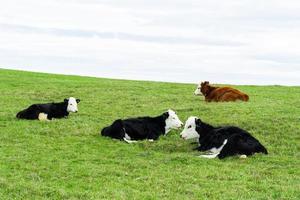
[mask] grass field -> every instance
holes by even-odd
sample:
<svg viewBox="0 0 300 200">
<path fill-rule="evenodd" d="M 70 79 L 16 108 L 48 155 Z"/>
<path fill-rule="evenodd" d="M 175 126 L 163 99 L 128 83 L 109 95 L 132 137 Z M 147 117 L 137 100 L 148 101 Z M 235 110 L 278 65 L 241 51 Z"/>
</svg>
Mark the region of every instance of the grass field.
<svg viewBox="0 0 300 200">
<path fill-rule="evenodd" d="M 117 80 L 23 72 L 0 69 L 0 199 L 169 199 L 276 199 L 300 199 L 300 87 L 266 86 L 235 86 L 250 95 L 250 103 L 205 103 L 202 97 L 193 96 L 195 84 L 182 84 Z M 152 143 L 146 141 L 130 144 L 98 136 L 100 129 L 111 123 L 113 119 L 147 115 L 156 116 L 169 108 L 176 110 L 181 120 L 185 121 L 191 115 L 199 116 L 202 120 L 215 125 L 237 125 L 249 131 L 267 147 L 269 155 L 258 155 L 245 159 L 235 157 L 219 160 L 210 160 L 196 157 L 200 154 L 191 150 L 195 145 L 179 138 L 179 131 L 174 131 Z M 60 101 L 69 96 L 81 98 L 78 114 L 71 114 L 68 119 L 59 119 L 49 122 L 16 120 L 15 114 L 30 104 L 55 101 Z"/>
</svg>

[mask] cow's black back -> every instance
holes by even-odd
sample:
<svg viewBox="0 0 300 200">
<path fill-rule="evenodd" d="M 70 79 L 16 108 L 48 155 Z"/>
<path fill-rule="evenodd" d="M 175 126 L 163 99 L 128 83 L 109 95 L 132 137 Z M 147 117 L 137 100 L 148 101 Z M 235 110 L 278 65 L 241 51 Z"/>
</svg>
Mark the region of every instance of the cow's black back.
<svg viewBox="0 0 300 200">
<path fill-rule="evenodd" d="M 44 113 L 47 114 L 47 118 L 51 120 L 53 118 L 62 118 L 69 115 L 69 114 L 67 111 L 67 102 L 62 102 L 60 103 L 54 103 L 38 104 L 34 104 L 23 110 L 19 112 L 16 116 L 16 117 L 20 119 L 24 119 L 33 120 L 38 119 L 40 113 Z"/>
<path fill-rule="evenodd" d="M 151 139 L 156 140 L 161 135 L 165 133 L 165 121 L 168 116 L 165 115 L 167 114 L 164 114 L 157 117 L 144 117 L 132 118 L 121 120 L 117 120 L 110 126 L 103 128 L 101 132 L 101 135 L 111 137 L 117 139 L 124 139 L 126 133 L 130 138 L 132 140 L 136 140 Z"/>
<path fill-rule="evenodd" d="M 199 144 L 198 150 L 202 151 L 206 151 L 211 149 L 215 147 L 217 148 L 221 146 L 227 138 L 227 142 L 218 156 L 221 159 L 230 156 L 238 154 L 243 155 L 251 155 L 255 153 L 261 153 L 268 154 L 266 148 L 255 138 L 248 132 L 238 127 L 232 126 L 216 127 L 216 128 L 202 122 L 200 126 L 197 128 L 197 132 L 200 133 Z"/>
</svg>

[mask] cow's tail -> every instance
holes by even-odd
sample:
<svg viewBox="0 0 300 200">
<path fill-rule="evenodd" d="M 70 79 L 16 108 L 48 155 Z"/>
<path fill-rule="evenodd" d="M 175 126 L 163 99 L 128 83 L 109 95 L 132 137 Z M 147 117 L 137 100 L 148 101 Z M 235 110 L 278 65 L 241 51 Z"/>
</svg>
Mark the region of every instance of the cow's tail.
<svg viewBox="0 0 300 200">
<path fill-rule="evenodd" d="M 242 101 L 247 101 L 245 102 L 249 101 L 249 96 L 248 95 L 243 93 L 239 93 L 238 95 L 238 99 Z"/>
<path fill-rule="evenodd" d="M 268 152 L 266 148 L 261 144 L 260 143 L 257 147 L 257 151 L 265 154 L 268 154 Z"/>
<path fill-rule="evenodd" d="M 107 131 L 105 131 L 109 128 L 107 127 L 105 127 L 101 130 L 100 135 L 105 136 L 107 136 Z"/>
<path fill-rule="evenodd" d="M 101 131 L 101 135 L 104 136 L 115 137 L 119 139 L 122 139 L 124 136 L 125 135 L 120 133 L 123 132 L 124 132 L 123 129 L 123 123 L 121 119 L 117 119 L 119 120 L 114 121 L 112 125 L 104 128 Z"/>
<path fill-rule="evenodd" d="M 244 101 L 249 101 L 249 96 L 246 94 L 244 94 L 243 97 L 244 97 Z"/>
<path fill-rule="evenodd" d="M 20 119 L 24 119 L 25 117 L 26 111 L 28 110 L 24 109 L 26 110 L 23 110 L 17 113 L 16 118 Z"/>
</svg>

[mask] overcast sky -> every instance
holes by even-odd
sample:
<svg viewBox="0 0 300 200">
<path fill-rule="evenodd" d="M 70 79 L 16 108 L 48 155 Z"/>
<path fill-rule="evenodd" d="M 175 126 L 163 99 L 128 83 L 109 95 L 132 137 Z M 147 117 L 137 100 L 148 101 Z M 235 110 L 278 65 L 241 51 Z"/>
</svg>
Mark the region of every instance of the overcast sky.
<svg viewBox="0 0 300 200">
<path fill-rule="evenodd" d="M 0 68 L 18 69 L 56 73 L 85 75 L 103 77 L 196 83 L 203 80 L 220 83 L 243 84 L 269 84 L 300 85 L 300 0 L 228 0 L 224 1 L 216 0 L 87 0 L 2 0 L 0 10 Z"/>
</svg>

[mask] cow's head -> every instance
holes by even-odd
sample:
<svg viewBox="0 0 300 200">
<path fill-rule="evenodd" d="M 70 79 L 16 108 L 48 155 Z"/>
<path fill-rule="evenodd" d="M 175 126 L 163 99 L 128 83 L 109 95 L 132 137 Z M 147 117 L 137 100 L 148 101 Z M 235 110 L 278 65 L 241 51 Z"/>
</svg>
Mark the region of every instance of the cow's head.
<svg viewBox="0 0 300 200">
<path fill-rule="evenodd" d="M 194 91 L 194 95 L 202 95 L 201 90 L 201 84 L 202 83 L 198 84 L 196 90 Z"/>
<path fill-rule="evenodd" d="M 197 87 L 194 93 L 196 95 L 203 95 L 207 94 L 207 93 L 209 89 L 209 83 L 208 81 L 204 81 L 197 85 Z"/>
<path fill-rule="evenodd" d="M 207 86 L 209 86 L 209 82 L 207 81 L 203 81 L 205 82 L 202 82 L 198 84 L 196 89 L 194 93 L 196 95 L 202 95 L 206 93 L 205 91 L 204 91 Z"/>
<path fill-rule="evenodd" d="M 78 105 L 77 105 L 80 101 L 80 99 L 76 99 L 73 97 L 71 97 L 67 99 L 64 99 L 64 102 L 67 103 L 67 112 L 78 112 Z"/>
<path fill-rule="evenodd" d="M 163 114 L 163 115 L 165 118 L 165 122 L 166 124 L 165 129 L 165 133 L 167 133 L 172 129 L 179 129 L 183 124 L 180 120 L 176 113 L 173 110 L 169 109 L 168 111 Z"/>
<path fill-rule="evenodd" d="M 198 132 L 196 131 L 196 127 L 201 125 L 201 120 L 199 118 L 191 116 L 191 117 L 188 118 L 185 124 L 184 130 L 180 133 L 180 137 L 186 140 L 195 138 L 199 138 L 200 136 Z"/>
</svg>

